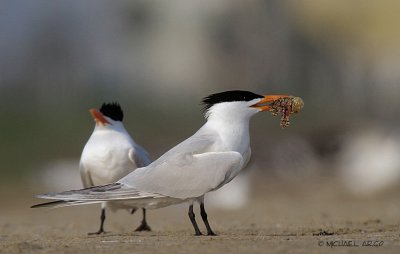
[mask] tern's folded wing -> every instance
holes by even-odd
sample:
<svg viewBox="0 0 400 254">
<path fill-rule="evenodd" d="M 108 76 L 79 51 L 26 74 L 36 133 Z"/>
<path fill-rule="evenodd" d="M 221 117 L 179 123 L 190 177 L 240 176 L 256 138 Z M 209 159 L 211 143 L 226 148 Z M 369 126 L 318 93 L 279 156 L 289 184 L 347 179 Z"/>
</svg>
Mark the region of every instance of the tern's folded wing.
<svg viewBox="0 0 400 254">
<path fill-rule="evenodd" d="M 116 183 L 100 186 L 96 186 L 84 189 L 67 191 L 59 193 L 52 193 L 36 196 L 45 199 L 62 200 L 66 202 L 54 202 L 36 205 L 35 207 L 49 206 L 54 207 L 58 207 L 88 203 L 93 203 L 105 201 L 112 201 L 132 199 L 155 198 L 171 197 L 182 199 L 192 198 L 201 196 L 210 191 L 217 189 L 233 178 L 239 171 L 242 167 L 243 162 L 240 154 L 236 152 L 211 152 L 201 154 L 176 156 L 172 159 L 158 164 L 152 164 L 147 167 L 138 169 Z"/>
<path fill-rule="evenodd" d="M 139 145 L 135 145 L 135 147 L 130 149 L 128 155 L 130 160 L 137 168 L 144 167 L 150 164 L 151 162 L 150 156 L 149 155 L 146 150 L 145 150 L 141 147 Z"/>
<path fill-rule="evenodd" d="M 237 174 L 241 168 L 243 163 L 241 154 L 237 152 L 209 152 L 200 154 L 185 154 L 178 156 L 171 157 L 169 160 L 165 160 L 161 163 L 155 163 L 143 168 L 139 168 L 122 179 L 118 182 L 138 190 L 148 193 L 154 193 L 175 198 L 183 199 L 197 197 L 201 196 L 208 192 L 216 189 L 220 187 L 230 180 L 233 176 Z"/>
</svg>

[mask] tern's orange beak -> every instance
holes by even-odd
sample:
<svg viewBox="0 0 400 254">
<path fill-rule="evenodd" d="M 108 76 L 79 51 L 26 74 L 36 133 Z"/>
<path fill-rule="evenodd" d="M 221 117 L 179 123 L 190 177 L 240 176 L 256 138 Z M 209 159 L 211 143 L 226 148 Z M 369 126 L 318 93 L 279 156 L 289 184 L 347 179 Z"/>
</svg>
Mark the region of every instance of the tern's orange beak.
<svg viewBox="0 0 400 254">
<path fill-rule="evenodd" d="M 103 114 L 96 109 L 91 109 L 89 110 L 91 114 L 96 122 L 97 123 L 99 123 L 103 125 L 107 124 L 111 124 L 104 116 Z"/>
<path fill-rule="evenodd" d="M 258 103 L 251 106 L 252 107 L 260 109 L 260 111 L 266 111 L 270 109 L 270 106 L 264 104 L 272 102 L 280 98 L 286 98 L 290 96 L 288 95 L 265 95 L 263 99 L 259 102 Z"/>
</svg>

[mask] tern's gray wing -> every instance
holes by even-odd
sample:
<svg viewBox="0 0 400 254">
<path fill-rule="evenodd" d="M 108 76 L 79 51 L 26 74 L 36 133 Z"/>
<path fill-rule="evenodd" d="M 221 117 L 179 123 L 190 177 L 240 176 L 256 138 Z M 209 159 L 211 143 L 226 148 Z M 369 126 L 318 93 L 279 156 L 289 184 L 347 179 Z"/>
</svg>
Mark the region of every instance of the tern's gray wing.
<svg viewBox="0 0 400 254">
<path fill-rule="evenodd" d="M 201 130 L 194 135 L 173 148 L 166 153 L 147 167 L 140 168 L 129 174 L 118 182 L 131 187 L 145 192 L 183 199 L 197 197 L 201 196 L 208 192 L 218 188 L 230 180 L 240 170 L 243 163 L 241 154 L 233 151 L 225 152 L 213 152 L 213 147 L 217 145 L 219 141 L 219 137 L 210 133 L 202 133 Z"/>
<path fill-rule="evenodd" d="M 138 145 L 135 145 L 133 149 L 132 147 L 129 151 L 129 155 L 128 153 L 129 158 L 134 165 L 139 168 L 142 167 L 144 167 L 150 164 L 151 162 L 150 156 L 149 155 L 145 149 Z"/>
<path fill-rule="evenodd" d="M 128 175 L 118 182 L 125 185 L 149 193 L 153 193 L 175 198 L 184 199 L 198 197 L 203 195 L 208 192 L 216 189 L 220 187 L 230 180 L 232 176 L 237 174 L 241 168 L 243 162 L 241 154 L 237 152 L 209 152 L 200 154 L 182 154 L 178 156 L 172 156 L 170 160 L 165 159 L 162 163 L 151 164 L 147 167 L 138 169 Z"/>
</svg>

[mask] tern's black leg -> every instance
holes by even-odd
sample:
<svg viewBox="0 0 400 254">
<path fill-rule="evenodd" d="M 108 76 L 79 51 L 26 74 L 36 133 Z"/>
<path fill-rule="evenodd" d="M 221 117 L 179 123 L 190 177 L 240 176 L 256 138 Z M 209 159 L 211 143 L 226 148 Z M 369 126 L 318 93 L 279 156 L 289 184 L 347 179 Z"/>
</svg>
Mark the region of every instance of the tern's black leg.
<svg viewBox="0 0 400 254">
<path fill-rule="evenodd" d="M 134 231 L 151 231 L 151 229 L 147 223 L 146 218 L 146 209 L 144 208 L 142 208 L 143 212 L 143 220 L 142 218 L 141 225 Z"/>
<path fill-rule="evenodd" d="M 207 218 L 207 214 L 204 207 L 204 203 L 202 201 L 200 204 L 201 216 L 206 227 L 207 231 L 207 235 L 216 235 L 212 230 L 210 226 Z"/>
<path fill-rule="evenodd" d="M 192 203 L 189 207 L 189 209 L 188 214 L 192 224 L 195 230 L 195 236 L 199 236 L 203 234 L 200 231 L 195 219 L 195 215 L 193 211 L 193 205 Z"/>
<path fill-rule="evenodd" d="M 93 235 L 105 233 L 104 228 L 104 222 L 106 217 L 105 214 L 105 208 L 102 208 L 101 217 L 100 215 L 101 222 L 99 230 L 96 232 L 88 233 L 88 235 Z"/>
</svg>

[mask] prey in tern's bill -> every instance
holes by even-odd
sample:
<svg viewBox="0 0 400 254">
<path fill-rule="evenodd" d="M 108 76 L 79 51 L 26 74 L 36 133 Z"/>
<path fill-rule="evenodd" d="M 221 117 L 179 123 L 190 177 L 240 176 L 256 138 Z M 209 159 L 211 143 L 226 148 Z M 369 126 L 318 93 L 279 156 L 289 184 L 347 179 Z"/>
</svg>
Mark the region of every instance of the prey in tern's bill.
<svg viewBox="0 0 400 254">
<path fill-rule="evenodd" d="M 90 112 L 94 119 L 95 123 L 95 127 L 82 152 L 80 163 L 80 173 L 84 188 L 113 183 L 125 176 L 137 168 L 144 167 L 151 163 L 148 153 L 140 146 L 136 144 L 124 127 L 122 122 L 124 116 L 121 107 L 118 103 L 104 103 L 99 110 L 91 108 Z M 90 234 L 97 234 L 104 233 L 104 223 L 106 216 L 106 207 L 113 211 L 119 209 L 130 209 L 132 213 L 138 208 L 134 206 L 125 206 L 117 202 L 103 202 L 101 205 L 101 223 L 98 231 Z M 141 224 L 135 231 L 147 231 L 151 230 L 146 221 L 146 211 L 143 207 L 143 218 Z"/>
<path fill-rule="evenodd" d="M 290 114 L 299 113 L 302 108 L 303 108 L 304 104 L 303 100 L 299 97 L 290 96 L 288 97 L 283 97 L 278 99 L 274 101 L 270 104 L 270 109 L 269 111 L 273 114 L 271 115 L 277 116 L 280 112 L 281 114 L 280 124 L 282 128 L 290 127 L 288 126 L 290 125 L 289 116 Z"/>
<path fill-rule="evenodd" d="M 249 123 L 252 116 L 259 112 L 272 110 L 269 104 L 281 98 L 287 98 L 287 95 L 261 95 L 246 91 L 235 90 L 218 93 L 207 96 L 203 100 L 206 122 L 196 133 L 171 149 L 149 165 L 135 170 L 115 183 L 78 190 L 74 190 L 57 193 L 51 193 L 37 196 L 40 198 L 58 200 L 52 202 L 36 205 L 32 207 L 58 207 L 98 203 L 109 201 L 131 206 L 152 209 L 164 207 L 184 202 L 189 204 L 188 214 L 195 231 L 195 235 L 202 235 L 196 221 L 193 206 L 196 201 L 200 204 L 200 214 L 207 230 L 207 235 L 215 235 L 209 224 L 203 198 L 207 193 L 218 189 L 232 180 L 247 164 L 251 155 L 249 129 Z"/>
</svg>

